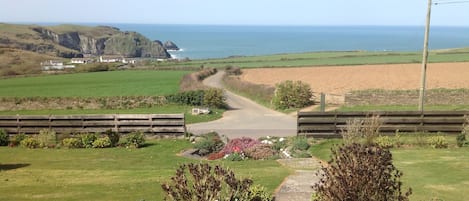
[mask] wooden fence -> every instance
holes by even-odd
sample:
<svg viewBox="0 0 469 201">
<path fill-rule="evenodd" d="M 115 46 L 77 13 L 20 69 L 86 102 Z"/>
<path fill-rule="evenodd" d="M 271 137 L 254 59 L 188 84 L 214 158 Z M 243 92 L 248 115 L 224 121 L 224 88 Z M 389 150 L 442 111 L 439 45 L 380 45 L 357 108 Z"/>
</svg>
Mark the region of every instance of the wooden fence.
<svg viewBox="0 0 469 201">
<path fill-rule="evenodd" d="M 167 134 L 184 134 L 186 131 L 184 114 L 117 114 L 113 115 L 52 115 L 48 116 L 40 115 L 27 115 L 5 116 L 0 116 L 0 129 L 4 129 L 7 133 L 12 134 L 24 133 L 25 134 L 38 134 L 40 130 L 46 129 L 50 129 L 59 134 L 76 133 L 90 133 L 103 132 L 110 130 L 121 133 L 126 133 L 140 131 L 145 133 L 160 134 L 164 135 Z"/>
<path fill-rule="evenodd" d="M 405 111 L 403 112 L 299 112 L 297 122 L 297 135 L 303 135 L 324 138 L 332 138 L 341 137 L 340 133 L 346 130 L 347 121 L 354 119 L 360 119 L 369 118 L 373 116 L 378 116 L 381 123 L 380 132 L 386 134 L 395 133 L 396 131 L 405 132 L 433 132 L 456 133 L 460 133 L 462 130 L 466 121 L 469 116 L 469 111 L 445 111 L 417 112 Z"/>
</svg>

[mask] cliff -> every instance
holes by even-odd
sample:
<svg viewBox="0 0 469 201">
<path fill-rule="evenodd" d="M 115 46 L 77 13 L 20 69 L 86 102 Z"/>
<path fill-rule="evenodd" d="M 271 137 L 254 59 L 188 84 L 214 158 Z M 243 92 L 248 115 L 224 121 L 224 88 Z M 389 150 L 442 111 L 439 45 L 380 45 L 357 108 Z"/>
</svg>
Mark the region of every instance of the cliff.
<svg viewBox="0 0 469 201">
<path fill-rule="evenodd" d="M 171 57 L 163 45 L 152 41 L 140 34 L 135 32 L 123 32 L 118 29 L 113 27 L 103 26 L 92 27 L 71 25 L 64 25 L 45 27 L 46 26 L 26 25 L 0 24 L 0 48 L 15 48 L 53 56 L 66 57 L 64 58 L 79 57 L 86 55 L 96 56 L 109 54 L 116 55 L 121 55 L 127 57 L 143 57 L 160 58 L 165 59 Z"/>
</svg>

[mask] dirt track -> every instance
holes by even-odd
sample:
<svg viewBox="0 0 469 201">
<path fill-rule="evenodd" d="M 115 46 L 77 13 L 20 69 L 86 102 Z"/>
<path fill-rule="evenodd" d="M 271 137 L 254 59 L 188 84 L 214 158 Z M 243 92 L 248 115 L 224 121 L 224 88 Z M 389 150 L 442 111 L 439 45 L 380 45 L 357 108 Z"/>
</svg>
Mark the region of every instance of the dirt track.
<svg viewBox="0 0 469 201">
<path fill-rule="evenodd" d="M 374 89 L 393 89 L 397 90 L 406 89 L 418 89 L 420 86 L 421 68 L 421 64 L 391 64 L 387 65 L 373 65 L 351 66 L 313 67 L 291 68 L 273 68 L 247 69 L 243 70 L 242 79 L 249 82 L 260 84 L 274 85 L 284 80 L 300 80 L 310 84 L 314 92 L 324 92 L 330 94 L 343 94 L 353 90 Z M 443 63 L 429 64 L 427 68 L 427 88 L 469 88 L 469 61 L 462 63 Z"/>
</svg>

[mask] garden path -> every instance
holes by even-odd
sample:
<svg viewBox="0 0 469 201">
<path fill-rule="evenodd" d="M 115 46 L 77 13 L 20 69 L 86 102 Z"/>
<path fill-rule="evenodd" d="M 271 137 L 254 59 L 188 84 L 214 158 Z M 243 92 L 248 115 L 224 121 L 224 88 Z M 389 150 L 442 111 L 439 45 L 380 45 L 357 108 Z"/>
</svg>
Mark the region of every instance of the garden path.
<svg viewBox="0 0 469 201">
<path fill-rule="evenodd" d="M 188 132 L 199 134 L 215 131 L 229 138 L 248 137 L 257 138 L 265 136 L 280 136 L 278 137 L 292 136 L 296 135 L 296 118 L 293 116 L 281 113 L 262 106 L 246 98 L 235 94 L 225 89 L 226 101 L 230 109 L 226 111 L 221 119 L 215 121 L 188 125 Z M 222 81 L 225 72 L 221 71 L 216 74 L 205 79 L 203 84 L 213 87 L 224 89 Z"/>
</svg>

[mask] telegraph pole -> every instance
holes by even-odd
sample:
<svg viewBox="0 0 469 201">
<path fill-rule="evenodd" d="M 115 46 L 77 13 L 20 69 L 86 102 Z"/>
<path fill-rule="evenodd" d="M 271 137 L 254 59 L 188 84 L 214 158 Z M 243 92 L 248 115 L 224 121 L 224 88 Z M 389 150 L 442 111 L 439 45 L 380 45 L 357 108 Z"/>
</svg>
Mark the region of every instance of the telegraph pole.
<svg viewBox="0 0 469 201">
<path fill-rule="evenodd" d="M 421 84 L 419 98 L 419 109 L 422 113 L 424 111 L 424 107 L 426 79 L 426 74 L 428 58 L 428 44 L 429 36 L 430 24 L 431 14 L 432 0 L 428 0 L 428 5 L 426 21 L 424 44 L 423 55 L 421 73 Z"/>
</svg>

